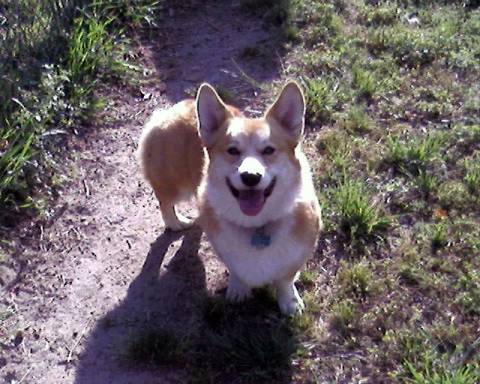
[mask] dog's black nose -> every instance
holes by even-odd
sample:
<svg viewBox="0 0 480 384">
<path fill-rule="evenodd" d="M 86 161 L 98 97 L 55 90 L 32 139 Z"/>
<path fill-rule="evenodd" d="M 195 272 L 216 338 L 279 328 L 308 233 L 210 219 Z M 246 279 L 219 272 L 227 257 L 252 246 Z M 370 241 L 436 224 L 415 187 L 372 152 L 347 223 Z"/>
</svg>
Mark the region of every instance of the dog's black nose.
<svg viewBox="0 0 480 384">
<path fill-rule="evenodd" d="M 252 173 L 244 172 L 240 174 L 241 178 L 241 179 L 244 184 L 249 187 L 253 187 L 257 185 L 260 182 L 261 178 L 261 174 L 255 173 L 254 174 Z"/>
</svg>

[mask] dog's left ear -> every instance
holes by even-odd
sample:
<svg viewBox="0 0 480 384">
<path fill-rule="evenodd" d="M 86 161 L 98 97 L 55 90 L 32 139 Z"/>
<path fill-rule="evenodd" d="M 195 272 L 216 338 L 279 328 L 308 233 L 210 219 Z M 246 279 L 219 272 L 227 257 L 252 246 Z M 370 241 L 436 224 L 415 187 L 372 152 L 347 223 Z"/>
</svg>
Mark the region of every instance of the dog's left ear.
<svg viewBox="0 0 480 384">
<path fill-rule="evenodd" d="M 267 120 L 274 119 L 277 123 L 281 125 L 286 132 L 294 142 L 295 144 L 298 143 L 303 133 L 305 118 L 305 100 L 301 89 L 297 82 L 293 81 L 289 81 L 283 88 L 280 94 L 274 103 L 267 111 L 265 115 Z"/>
</svg>

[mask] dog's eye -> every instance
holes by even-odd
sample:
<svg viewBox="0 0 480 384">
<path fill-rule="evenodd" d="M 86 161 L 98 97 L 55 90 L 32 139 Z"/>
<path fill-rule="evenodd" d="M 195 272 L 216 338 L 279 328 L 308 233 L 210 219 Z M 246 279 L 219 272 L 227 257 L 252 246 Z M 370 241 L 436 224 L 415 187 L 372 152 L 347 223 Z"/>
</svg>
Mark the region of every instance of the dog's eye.
<svg viewBox="0 0 480 384">
<path fill-rule="evenodd" d="M 272 146 L 268 146 L 264 148 L 262 152 L 262 155 L 271 155 L 275 152 L 275 148 L 271 147 Z"/>
<path fill-rule="evenodd" d="M 232 155 L 233 156 L 239 156 L 241 154 L 239 149 L 235 147 L 231 147 L 227 149 L 228 154 Z"/>
</svg>

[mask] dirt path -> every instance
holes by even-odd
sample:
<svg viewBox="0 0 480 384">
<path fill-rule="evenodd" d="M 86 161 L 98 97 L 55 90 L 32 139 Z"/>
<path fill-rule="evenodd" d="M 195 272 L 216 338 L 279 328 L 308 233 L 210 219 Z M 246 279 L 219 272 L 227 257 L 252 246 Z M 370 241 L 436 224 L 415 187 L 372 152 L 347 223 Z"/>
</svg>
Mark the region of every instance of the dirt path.
<svg viewBox="0 0 480 384">
<path fill-rule="evenodd" d="M 164 233 L 157 203 L 150 190 L 140 178 L 135 159 L 136 144 L 143 122 L 155 107 L 165 107 L 185 97 L 184 89 L 196 87 L 203 80 L 226 88 L 239 97 L 240 104 L 256 105 L 262 102 L 242 76 L 231 59 L 235 57 L 241 67 L 259 81 L 267 81 L 279 77 L 278 59 L 248 61 L 237 57 L 244 47 L 264 45 L 268 34 L 262 27 L 261 21 L 243 13 L 236 3 L 196 1 L 181 9 L 170 10 L 170 19 L 139 49 L 152 65 L 151 85 L 142 88 L 143 98 L 117 92 L 110 96 L 110 122 L 92 128 L 95 132 L 71 144 L 79 156 L 72 167 L 76 176 L 59 199 L 59 217 L 48 227 L 42 227 L 38 246 L 22 249 L 23 258 L 29 260 L 20 277 L 6 286 L 1 299 L 2 312 L 12 314 L 5 322 L 8 332 L 0 361 L 0 380 L 9 383 L 70 383 L 83 384 L 106 383 L 151 383 L 184 382 L 182 370 L 152 371 L 147 368 L 129 367 L 122 358 L 128 336 L 136 330 L 159 324 L 186 327 L 193 321 L 193 311 L 203 297 L 225 287 L 225 271 L 198 229 L 179 234 Z M 190 214 L 194 214 L 193 204 L 183 207 Z"/>
</svg>

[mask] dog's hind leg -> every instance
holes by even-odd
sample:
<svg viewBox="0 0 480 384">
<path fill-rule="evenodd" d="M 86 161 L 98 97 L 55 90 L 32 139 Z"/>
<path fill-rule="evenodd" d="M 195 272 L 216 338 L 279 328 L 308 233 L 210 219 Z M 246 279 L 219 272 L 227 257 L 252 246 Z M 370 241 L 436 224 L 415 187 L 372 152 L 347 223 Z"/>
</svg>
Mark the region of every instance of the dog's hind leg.
<svg viewBox="0 0 480 384">
<path fill-rule="evenodd" d="M 163 219 L 165 223 L 165 226 L 173 231 L 177 231 L 184 230 L 190 228 L 193 224 L 193 220 L 187 218 L 182 215 L 176 211 L 174 203 L 162 201 L 160 203 L 160 207 L 162 214 Z"/>
<path fill-rule="evenodd" d="M 193 221 L 185 217 L 176 211 L 175 206 L 175 200 L 167 197 L 163 194 L 156 188 L 154 188 L 155 194 L 160 204 L 160 208 L 165 225 L 169 229 L 173 231 L 177 231 L 184 230 L 189 228 L 193 225 Z"/>
</svg>

